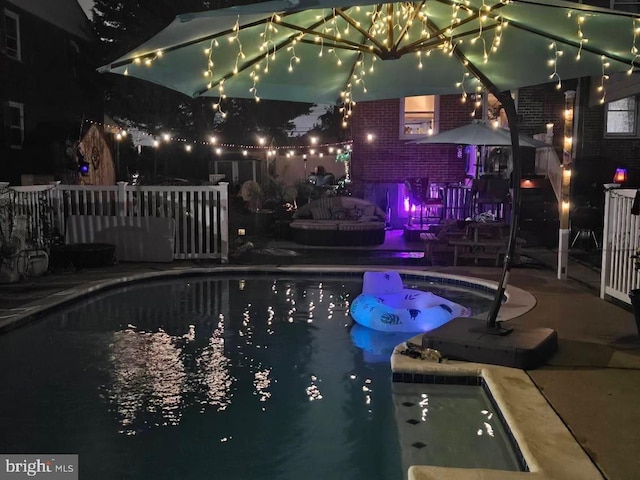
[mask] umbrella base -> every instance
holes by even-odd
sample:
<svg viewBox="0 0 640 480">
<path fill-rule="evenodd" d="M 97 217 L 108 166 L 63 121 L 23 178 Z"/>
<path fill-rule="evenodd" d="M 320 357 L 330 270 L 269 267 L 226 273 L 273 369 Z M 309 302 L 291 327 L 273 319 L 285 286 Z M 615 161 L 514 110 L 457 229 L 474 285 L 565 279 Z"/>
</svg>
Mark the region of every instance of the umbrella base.
<svg viewBox="0 0 640 480">
<path fill-rule="evenodd" d="M 492 364 L 521 369 L 533 369 L 544 364 L 549 357 L 557 350 L 557 334 L 554 330 L 546 328 L 533 328 L 515 327 L 507 334 L 506 329 L 493 327 L 492 332 L 488 332 L 489 328 L 478 325 L 485 320 L 475 318 L 461 317 L 452 320 L 438 328 L 422 335 L 422 347 L 438 350 L 442 356 L 450 359 Z"/>
</svg>

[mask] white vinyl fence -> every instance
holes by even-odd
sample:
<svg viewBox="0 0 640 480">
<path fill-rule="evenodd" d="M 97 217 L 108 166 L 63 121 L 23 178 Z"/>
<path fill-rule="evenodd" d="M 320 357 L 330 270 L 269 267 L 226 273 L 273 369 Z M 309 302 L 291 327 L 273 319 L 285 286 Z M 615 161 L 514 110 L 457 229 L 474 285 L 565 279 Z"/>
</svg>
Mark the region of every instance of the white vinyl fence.
<svg viewBox="0 0 640 480">
<path fill-rule="evenodd" d="M 636 272 L 634 256 L 640 246 L 640 219 L 638 215 L 632 215 L 631 211 L 636 193 L 636 189 L 612 189 L 605 192 L 605 200 L 603 238 L 600 298 L 608 296 L 626 303 L 630 305 L 629 291 L 640 287 L 640 275 Z"/>
<path fill-rule="evenodd" d="M 228 260 L 229 246 L 228 223 L 228 184 L 212 186 L 133 186 L 121 182 L 114 186 L 86 186 L 53 184 L 44 186 L 12 187 L 16 196 L 16 214 L 27 215 L 29 237 L 32 243 L 40 247 L 54 230 L 64 235 L 66 229 L 66 220 L 71 215 L 172 218 L 175 222 L 174 259 L 219 259 L 225 264 Z"/>
</svg>

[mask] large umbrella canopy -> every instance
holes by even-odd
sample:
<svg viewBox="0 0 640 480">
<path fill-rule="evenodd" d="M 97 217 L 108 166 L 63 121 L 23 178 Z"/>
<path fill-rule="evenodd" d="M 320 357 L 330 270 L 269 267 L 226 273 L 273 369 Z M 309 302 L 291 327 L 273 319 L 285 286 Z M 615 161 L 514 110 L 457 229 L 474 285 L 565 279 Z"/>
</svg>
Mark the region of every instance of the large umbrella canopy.
<svg viewBox="0 0 640 480">
<path fill-rule="evenodd" d="M 450 144 L 465 145 L 488 146 L 512 146 L 511 132 L 507 129 L 495 127 L 487 122 L 477 120 L 467 125 L 449 130 L 427 137 L 415 140 L 410 143 L 423 144 Z M 519 143 L 520 147 L 541 148 L 551 147 L 551 145 L 524 135 L 519 135 Z"/>
<path fill-rule="evenodd" d="M 632 69 L 637 58 L 635 30 L 638 15 L 555 0 L 488 1 L 484 0 L 427 0 L 416 2 L 369 4 L 360 0 L 277 0 L 268 2 L 181 15 L 162 31 L 140 46 L 99 70 L 141 78 L 193 96 L 256 98 L 324 103 L 361 101 L 429 94 L 473 93 L 481 84 L 497 91 L 585 76 L 599 75 L 604 80 L 607 74 Z"/>
</svg>

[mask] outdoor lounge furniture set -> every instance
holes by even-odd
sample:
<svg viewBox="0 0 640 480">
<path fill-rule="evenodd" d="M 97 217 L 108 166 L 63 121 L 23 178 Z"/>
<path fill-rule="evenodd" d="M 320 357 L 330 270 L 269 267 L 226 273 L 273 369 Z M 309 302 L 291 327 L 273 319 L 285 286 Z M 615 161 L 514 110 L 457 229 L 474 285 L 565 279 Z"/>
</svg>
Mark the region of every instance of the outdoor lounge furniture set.
<svg viewBox="0 0 640 480">
<path fill-rule="evenodd" d="M 301 244 L 310 245 L 335 246 L 370 246 L 383 244 L 385 239 L 386 223 L 386 216 L 384 211 L 373 203 L 363 199 L 347 196 L 334 196 L 332 197 L 324 197 L 310 202 L 297 210 L 293 217 L 290 227 L 294 241 Z"/>
</svg>

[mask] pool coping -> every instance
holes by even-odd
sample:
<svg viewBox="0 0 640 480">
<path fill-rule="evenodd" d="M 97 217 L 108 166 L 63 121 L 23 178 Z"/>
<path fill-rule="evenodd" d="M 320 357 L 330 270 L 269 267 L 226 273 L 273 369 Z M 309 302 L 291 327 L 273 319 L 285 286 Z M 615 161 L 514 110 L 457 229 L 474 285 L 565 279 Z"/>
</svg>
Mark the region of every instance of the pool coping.
<svg viewBox="0 0 640 480">
<path fill-rule="evenodd" d="M 393 270 L 399 272 L 403 277 L 436 277 L 455 282 L 470 283 L 495 291 L 497 287 L 497 282 L 476 277 L 451 274 L 421 269 L 401 268 L 393 269 L 376 266 L 328 266 L 311 265 L 289 266 L 276 265 L 242 266 L 225 265 L 213 267 L 169 267 L 165 269 L 145 272 L 123 273 L 117 277 L 92 281 L 53 293 L 19 307 L 4 311 L 0 317 L 0 334 L 5 333 L 43 315 L 49 311 L 75 301 L 85 296 L 102 291 L 148 280 L 189 276 L 218 275 L 228 273 L 301 273 L 308 272 L 349 275 L 355 275 L 369 271 L 384 271 Z M 506 301 L 499 310 L 497 320 L 506 321 L 520 316 L 535 307 L 537 301 L 532 294 L 514 286 L 507 285 L 505 292 Z"/>
<path fill-rule="evenodd" d="M 391 358 L 391 368 L 393 373 L 447 376 L 471 376 L 482 377 L 514 438 L 528 468 L 529 472 L 519 472 L 482 469 L 470 469 L 415 465 L 409 468 L 408 480 L 503 480 L 521 478 L 540 480 L 552 480 L 574 478 L 585 480 L 604 480 L 603 476 L 524 370 L 493 365 L 445 360 L 442 364 L 432 360 L 415 359 L 399 353 L 405 348 L 400 345 L 395 348 Z M 409 341 L 419 345 L 421 341 L 419 335 Z"/>
</svg>

